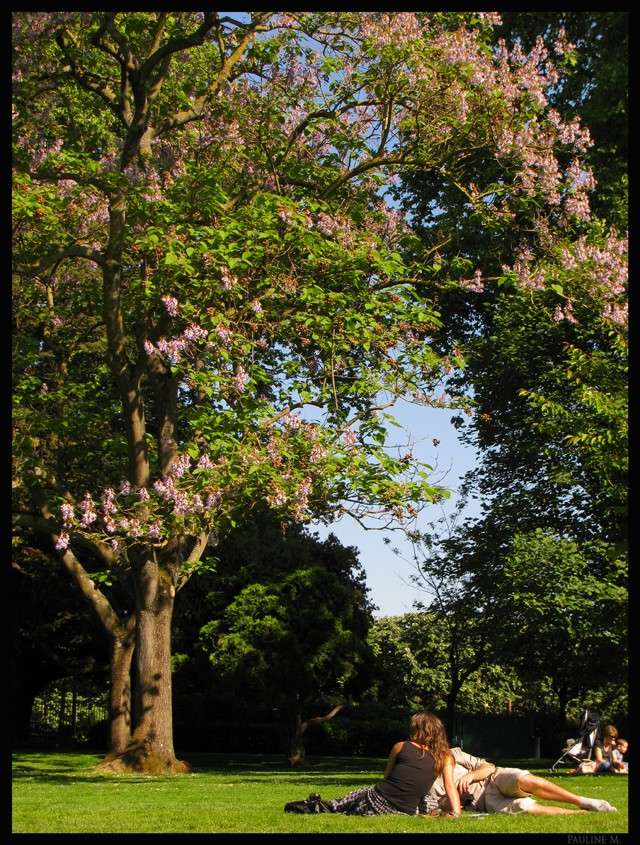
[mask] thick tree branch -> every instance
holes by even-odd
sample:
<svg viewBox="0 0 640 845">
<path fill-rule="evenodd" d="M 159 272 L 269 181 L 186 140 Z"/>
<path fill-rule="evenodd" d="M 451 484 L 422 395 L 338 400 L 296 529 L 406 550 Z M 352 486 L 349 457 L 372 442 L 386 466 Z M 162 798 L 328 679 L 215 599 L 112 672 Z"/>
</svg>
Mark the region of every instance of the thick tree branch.
<svg viewBox="0 0 640 845">
<path fill-rule="evenodd" d="M 303 733 L 309 726 L 319 724 L 334 718 L 340 710 L 344 708 L 345 704 L 339 704 L 332 708 L 326 715 L 313 717 L 302 722 L 300 726 L 300 733 Z"/>
<path fill-rule="evenodd" d="M 53 517 L 36 516 L 32 514 L 19 513 L 12 516 L 13 525 L 20 528 L 24 528 L 51 537 L 55 543 L 61 532 L 61 527 Z M 91 540 L 80 535 L 73 536 L 74 542 L 94 553 L 100 558 L 102 563 L 108 566 L 114 565 L 118 560 L 110 546 L 100 540 Z"/>
<path fill-rule="evenodd" d="M 190 35 L 178 38 L 172 38 L 162 46 L 158 46 L 162 31 L 159 21 L 152 46 L 156 46 L 140 67 L 140 75 L 142 80 L 146 80 L 155 66 L 173 54 L 194 46 L 202 45 L 207 34 L 216 24 L 218 15 L 214 12 L 205 12 L 203 21 L 196 31 Z"/>
<path fill-rule="evenodd" d="M 225 59 L 221 68 L 217 75 L 207 87 L 195 100 L 192 109 L 178 112 L 166 119 L 151 131 L 151 136 L 154 138 L 166 133 L 166 132 L 201 118 L 204 106 L 211 97 L 215 96 L 229 78 L 234 67 L 242 57 L 247 47 L 256 36 L 258 32 L 263 30 L 262 21 L 268 18 L 271 13 L 257 13 L 254 20 L 248 28 L 235 50 Z"/>
<path fill-rule="evenodd" d="M 197 563 L 201 558 L 207 546 L 210 545 L 210 531 L 205 531 L 200 533 L 196 539 L 192 548 L 186 560 L 187 568 L 191 564 Z M 176 593 L 189 581 L 192 573 L 188 568 L 181 572 L 177 580 L 176 587 Z"/>
<path fill-rule="evenodd" d="M 74 244 L 42 258 L 38 261 L 27 263 L 18 263 L 15 267 L 15 272 L 26 275 L 38 275 L 66 258 L 73 258 L 77 257 L 92 261 L 99 265 L 104 265 L 104 254 L 89 247 L 78 244 Z"/>
<path fill-rule="evenodd" d="M 148 60 L 156 51 L 159 48 L 161 39 L 165 29 L 166 20 L 168 16 L 168 12 L 159 13 L 155 28 L 152 34 L 152 38 L 150 46 L 147 52 L 146 59 Z"/>
<path fill-rule="evenodd" d="M 56 34 L 56 40 L 68 63 L 68 74 L 78 81 L 80 86 L 86 90 L 99 96 L 106 104 L 116 117 L 126 124 L 125 118 L 117 96 L 108 83 L 100 83 L 95 75 L 88 72 L 82 73 L 70 52 L 71 36 L 66 30 L 62 29 Z"/>
<path fill-rule="evenodd" d="M 407 160 L 403 156 L 387 157 L 374 155 L 335 180 L 320 194 L 320 198 L 325 198 L 329 196 L 333 193 L 340 187 L 351 179 L 374 168 L 393 165 L 406 164 Z"/>
<path fill-rule="evenodd" d="M 93 609 L 103 625 L 109 636 L 115 639 L 124 639 L 127 635 L 127 624 L 123 624 L 108 600 L 96 585 L 73 552 L 68 548 L 63 551 L 56 551 L 56 555 L 62 562 L 75 581 L 81 592 Z M 55 544 L 59 536 L 59 527 L 52 518 L 38 517 L 20 514 L 14 517 L 14 523 L 48 535 Z"/>
</svg>

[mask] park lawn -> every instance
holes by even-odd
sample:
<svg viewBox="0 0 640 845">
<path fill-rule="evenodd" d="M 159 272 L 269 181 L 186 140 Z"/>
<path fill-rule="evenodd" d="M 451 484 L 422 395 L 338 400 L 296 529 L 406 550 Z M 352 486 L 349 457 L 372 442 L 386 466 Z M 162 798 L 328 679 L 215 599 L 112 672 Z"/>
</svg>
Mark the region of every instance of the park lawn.
<svg viewBox="0 0 640 845">
<path fill-rule="evenodd" d="M 557 782 L 574 792 L 605 799 L 618 808 L 618 813 L 586 813 L 556 817 L 483 815 L 465 814 L 461 820 L 402 816 L 362 818 L 339 815 L 306 816 L 283 813 L 285 802 L 305 798 L 314 791 L 329 799 L 356 788 L 371 785 L 380 780 L 385 758 L 312 758 L 304 768 L 292 771 L 284 759 L 273 755 L 181 754 L 194 766 L 191 774 L 175 776 L 105 775 L 93 771 L 101 756 L 78 752 L 27 752 L 14 753 L 12 829 L 14 833 L 441 833 L 622 833 L 628 830 L 628 784 L 626 776 L 557 776 Z M 523 767 L 546 778 L 549 769 L 540 766 L 546 761 L 509 761 L 500 762 Z"/>
</svg>

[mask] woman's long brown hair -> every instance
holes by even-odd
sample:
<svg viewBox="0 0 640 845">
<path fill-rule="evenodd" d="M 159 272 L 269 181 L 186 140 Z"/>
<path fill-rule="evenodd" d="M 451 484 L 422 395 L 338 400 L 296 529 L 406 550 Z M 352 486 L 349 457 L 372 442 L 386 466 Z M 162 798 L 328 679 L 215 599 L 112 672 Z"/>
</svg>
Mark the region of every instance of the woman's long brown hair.
<svg viewBox="0 0 640 845">
<path fill-rule="evenodd" d="M 427 712 L 423 712 L 412 715 L 409 736 L 411 741 L 421 746 L 424 753 L 428 752 L 433 756 L 436 776 L 441 774 L 447 760 L 451 755 L 447 735 L 443 724 L 437 716 Z"/>
</svg>

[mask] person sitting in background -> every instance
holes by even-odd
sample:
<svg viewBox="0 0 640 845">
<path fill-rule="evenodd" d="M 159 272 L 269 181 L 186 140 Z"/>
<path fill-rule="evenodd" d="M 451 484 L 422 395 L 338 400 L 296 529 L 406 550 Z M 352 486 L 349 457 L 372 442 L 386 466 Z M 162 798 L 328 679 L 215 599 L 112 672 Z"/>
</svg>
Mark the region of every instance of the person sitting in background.
<svg viewBox="0 0 640 845">
<path fill-rule="evenodd" d="M 576 795 L 554 783 L 518 768 L 497 767 L 484 759 L 473 756 L 454 746 L 451 750 L 456 763 L 453 776 L 463 807 L 480 812 L 513 814 L 522 813 L 553 815 L 577 813 L 583 810 L 603 812 L 617 812 L 616 808 L 603 799 L 594 799 Z M 449 805 L 443 782 L 439 776 L 434 782 L 428 794 L 424 796 L 420 807 L 421 813 L 432 814 L 448 810 Z M 545 799 L 558 801 L 574 805 L 577 809 L 543 805 L 536 802 L 533 796 Z"/>
<path fill-rule="evenodd" d="M 628 752 L 628 740 L 618 737 L 616 747 L 611 751 L 612 761 L 612 770 L 616 773 L 628 774 L 628 762 L 624 761 L 623 757 Z"/>
<path fill-rule="evenodd" d="M 594 746 L 594 750 L 595 774 L 601 774 L 612 771 L 612 752 L 615 748 L 618 735 L 617 729 L 614 725 L 608 724 L 603 727 L 603 735 L 601 740 L 597 740 Z"/>
</svg>

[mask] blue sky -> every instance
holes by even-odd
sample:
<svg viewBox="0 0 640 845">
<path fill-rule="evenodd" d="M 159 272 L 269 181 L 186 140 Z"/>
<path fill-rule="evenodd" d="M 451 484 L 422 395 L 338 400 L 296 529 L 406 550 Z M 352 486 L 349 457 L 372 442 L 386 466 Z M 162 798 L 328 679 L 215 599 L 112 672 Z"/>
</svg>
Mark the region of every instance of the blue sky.
<svg viewBox="0 0 640 845">
<path fill-rule="evenodd" d="M 396 531 L 365 530 L 350 517 L 346 516 L 329 526 L 319 525 L 308 526 L 324 538 L 332 531 L 344 545 L 358 547 L 360 560 L 365 568 L 371 601 L 379 607 L 374 616 L 397 615 L 411 611 L 415 599 L 424 599 L 426 595 L 408 583 L 413 567 L 392 551 L 394 547 L 399 549 L 403 557 L 412 557 L 412 546 Z M 477 454 L 475 450 L 460 443 L 457 432 L 450 421 L 455 412 L 451 410 L 413 405 L 400 401 L 393 410 L 394 415 L 405 429 L 415 442 L 414 453 L 417 458 L 433 466 L 432 480 L 452 490 L 451 497 L 443 503 L 444 512 L 451 515 L 458 499 L 457 492 L 462 474 L 477 466 Z M 443 516 L 442 505 L 434 505 L 426 508 L 420 516 L 418 526 L 421 531 L 427 530 L 427 523 Z M 478 516 L 479 504 L 474 499 L 463 512 L 468 517 Z M 433 437 L 440 441 L 437 447 L 433 445 Z M 384 542 L 384 536 L 390 540 L 389 545 Z"/>
</svg>

